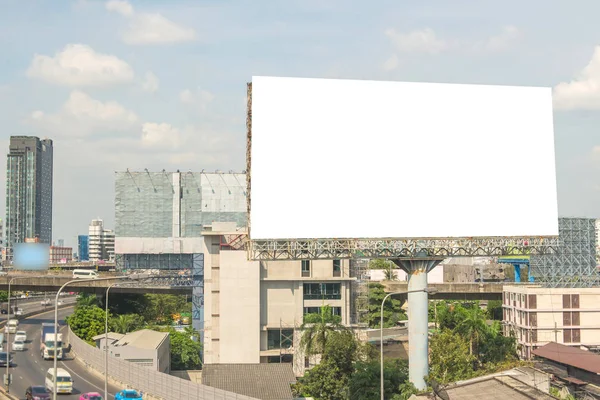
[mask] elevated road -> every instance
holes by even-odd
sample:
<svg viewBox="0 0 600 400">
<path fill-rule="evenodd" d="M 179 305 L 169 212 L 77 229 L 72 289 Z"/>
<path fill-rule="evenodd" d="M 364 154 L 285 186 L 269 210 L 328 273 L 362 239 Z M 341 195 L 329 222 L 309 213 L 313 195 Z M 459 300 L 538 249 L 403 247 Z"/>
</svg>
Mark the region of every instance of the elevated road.
<svg viewBox="0 0 600 400">
<path fill-rule="evenodd" d="M 430 299 L 466 300 L 502 300 L 502 288 L 506 285 L 514 285 L 513 281 L 504 283 L 429 283 L 428 287 L 437 289 L 437 293 L 428 295 Z M 402 292 L 408 290 L 408 283 L 404 281 L 382 281 L 378 283 L 383 284 L 386 292 Z"/>
</svg>

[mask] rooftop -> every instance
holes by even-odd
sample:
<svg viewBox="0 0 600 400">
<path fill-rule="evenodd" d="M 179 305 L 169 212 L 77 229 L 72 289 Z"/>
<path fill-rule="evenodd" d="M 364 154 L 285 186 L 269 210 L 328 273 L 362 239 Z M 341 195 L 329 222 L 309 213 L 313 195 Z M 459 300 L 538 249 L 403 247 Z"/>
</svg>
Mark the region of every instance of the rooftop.
<svg viewBox="0 0 600 400">
<path fill-rule="evenodd" d="M 202 376 L 202 384 L 220 389 L 255 398 L 266 400 L 274 400 L 293 399 L 293 397 L 290 385 L 296 382 L 296 378 L 293 371 L 292 365 L 285 363 L 281 364 L 277 363 L 270 364 L 266 363 L 260 364 L 210 364 L 204 365 Z"/>
<path fill-rule="evenodd" d="M 594 373 L 600 374 L 600 355 L 595 354 L 581 349 L 560 344 L 553 342 L 551 342 L 531 352 L 536 356 L 562 364 L 570 366 Z"/>
<path fill-rule="evenodd" d="M 119 333 L 109 332 L 108 335 L 109 339 L 114 340 L 113 346 L 129 346 L 146 349 L 157 349 L 160 345 L 170 334 L 166 332 L 159 332 L 147 329 L 143 329 L 135 332 L 128 333 L 124 335 Z M 104 339 L 105 335 L 101 334 L 93 337 L 93 341 Z"/>
</svg>

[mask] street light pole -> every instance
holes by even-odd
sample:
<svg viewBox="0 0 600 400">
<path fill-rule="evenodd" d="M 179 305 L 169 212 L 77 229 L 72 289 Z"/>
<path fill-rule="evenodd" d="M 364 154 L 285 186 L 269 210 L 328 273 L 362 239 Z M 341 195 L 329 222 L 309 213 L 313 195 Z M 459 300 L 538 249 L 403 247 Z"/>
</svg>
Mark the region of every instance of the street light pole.
<svg viewBox="0 0 600 400">
<path fill-rule="evenodd" d="M 436 288 L 428 288 L 417 290 L 411 290 L 407 291 L 397 292 L 388 293 L 383 299 L 381 304 L 380 315 L 380 399 L 384 400 L 384 367 L 383 344 L 383 323 L 384 325 L 383 311 L 385 302 L 390 296 L 397 295 L 401 295 L 420 292 L 433 293 L 437 292 Z M 409 325 L 410 323 L 410 317 L 409 319 Z"/>
<path fill-rule="evenodd" d="M 105 378 L 104 387 L 104 398 L 106 399 L 110 398 L 108 396 L 108 310 L 109 292 L 112 287 L 119 283 L 114 283 L 109 285 L 106 291 L 105 304 L 105 340 L 104 344 L 105 348 L 105 369 L 104 374 Z"/>
<path fill-rule="evenodd" d="M 57 363 L 56 346 L 58 330 L 58 306 L 59 296 L 63 289 L 67 286 L 73 283 L 80 282 L 103 281 L 111 280 L 126 279 L 130 276 L 118 276 L 116 277 L 103 278 L 83 279 L 77 279 L 71 280 L 62 285 L 56 294 L 55 305 L 54 321 L 55 347 L 53 367 L 55 380 L 54 378 L 53 393 L 53 400 L 57 400 L 57 378 L 56 380 L 57 372 Z M 42 340 L 45 338 L 41 338 Z"/>
</svg>

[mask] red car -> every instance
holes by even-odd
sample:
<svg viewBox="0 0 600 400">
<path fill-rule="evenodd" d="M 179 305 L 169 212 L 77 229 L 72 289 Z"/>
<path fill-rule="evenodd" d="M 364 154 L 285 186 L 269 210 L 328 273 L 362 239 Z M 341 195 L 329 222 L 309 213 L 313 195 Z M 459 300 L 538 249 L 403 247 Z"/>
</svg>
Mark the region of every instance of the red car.
<svg viewBox="0 0 600 400">
<path fill-rule="evenodd" d="M 90 393 L 85 393 L 80 396 L 79 399 L 80 400 L 103 400 L 103 398 L 99 393 L 95 392 L 88 392 Z"/>
</svg>

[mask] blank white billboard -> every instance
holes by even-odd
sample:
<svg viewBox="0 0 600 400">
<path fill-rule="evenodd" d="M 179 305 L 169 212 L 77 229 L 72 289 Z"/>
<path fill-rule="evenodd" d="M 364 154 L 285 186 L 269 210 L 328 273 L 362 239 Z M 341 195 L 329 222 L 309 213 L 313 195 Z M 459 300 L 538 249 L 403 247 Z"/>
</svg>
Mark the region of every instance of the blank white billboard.
<svg viewBox="0 0 600 400">
<path fill-rule="evenodd" d="M 558 236 L 558 215 L 551 88 L 447 84 L 265 77 L 252 77 L 251 207 L 251 239 L 412 238 L 523 236 Z"/>
</svg>

